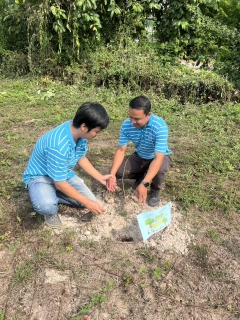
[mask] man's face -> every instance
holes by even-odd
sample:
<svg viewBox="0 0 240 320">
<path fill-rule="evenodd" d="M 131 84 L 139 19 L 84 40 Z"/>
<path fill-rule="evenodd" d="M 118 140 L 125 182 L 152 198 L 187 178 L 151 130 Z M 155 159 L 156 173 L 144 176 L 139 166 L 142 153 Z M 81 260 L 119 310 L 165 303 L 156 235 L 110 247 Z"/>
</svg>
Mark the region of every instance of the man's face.
<svg viewBox="0 0 240 320">
<path fill-rule="evenodd" d="M 135 127 L 138 128 L 145 127 L 148 122 L 150 118 L 151 113 L 149 113 L 146 115 L 145 115 L 143 110 L 139 110 L 130 108 L 129 111 L 129 116 L 130 120 Z"/>
<path fill-rule="evenodd" d="M 85 133 L 83 138 L 87 140 L 90 140 L 100 135 L 101 129 L 102 128 L 97 127 L 95 128 L 94 128 L 91 130 Z"/>
</svg>

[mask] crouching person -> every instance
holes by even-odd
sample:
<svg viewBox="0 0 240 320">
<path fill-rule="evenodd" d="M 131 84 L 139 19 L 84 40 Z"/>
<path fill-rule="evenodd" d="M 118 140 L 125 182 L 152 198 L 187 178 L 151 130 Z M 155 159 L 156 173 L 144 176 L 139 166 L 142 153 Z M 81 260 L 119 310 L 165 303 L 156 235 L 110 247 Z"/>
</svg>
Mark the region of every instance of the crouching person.
<svg viewBox="0 0 240 320">
<path fill-rule="evenodd" d="M 168 170 L 169 170 L 171 163 L 170 155 L 171 151 L 168 147 L 168 127 L 162 118 L 152 113 L 151 112 L 151 102 L 146 96 L 138 96 L 131 100 L 129 106 L 129 119 L 125 120 L 121 126 L 119 142 L 113 161 L 111 172 L 112 176 L 107 180 L 107 190 L 114 192 L 116 189 L 116 179 L 136 179 L 133 188 L 138 198 L 139 204 L 147 204 L 153 207 L 158 206 L 160 202 L 160 192 Z M 135 147 L 135 152 L 129 156 L 125 156 L 127 145 L 131 140 Z M 150 193 L 147 201 L 147 190 L 150 186 Z"/>
<path fill-rule="evenodd" d="M 77 176 L 73 169 L 77 163 L 84 171 L 96 180 L 105 185 L 110 175 L 103 175 L 97 171 L 86 157 L 86 153 L 88 149 L 87 145 L 88 141 L 100 135 L 100 132 L 108 126 L 109 122 L 109 117 L 106 111 L 102 105 L 98 103 L 86 102 L 79 107 L 73 120 L 68 121 L 51 130 L 43 135 L 37 142 L 31 155 L 26 169 L 23 175 L 23 181 L 28 189 L 31 202 L 35 211 L 44 216 L 46 224 L 52 228 L 57 228 L 61 227 L 62 223 L 58 215 L 58 204 L 66 204 L 81 208 L 87 207 L 93 214 L 99 215 L 104 213 L 105 209 L 96 202 L 96 198 L 81 178 Z"/>
</svg>

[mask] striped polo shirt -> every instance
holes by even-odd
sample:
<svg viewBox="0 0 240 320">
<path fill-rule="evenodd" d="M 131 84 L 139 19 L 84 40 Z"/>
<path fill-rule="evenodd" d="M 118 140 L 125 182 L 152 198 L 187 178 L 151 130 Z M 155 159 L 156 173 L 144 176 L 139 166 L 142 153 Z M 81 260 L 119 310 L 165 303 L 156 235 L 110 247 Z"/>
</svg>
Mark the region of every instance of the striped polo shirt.
<svg viewBox="0 0 240 320">
<path fill-rule="evenodd" d="M 72 121 L 68 121 L 46 133 L 39 139 L 35 146 L 30 158 L 26 169 L 23 175 L 23 180 L 27 188 L 29 180 L 37 176 L 49 176 L 55 181 L 64 181 L 75 176 L 75 174 L 72 170 L 80 158 L 83 158 L 88 150 L 87 145 L 87 140 L 81 138 L 75 143 L 70 129 L 70 125 Z"/>
<path fill-rule="evenodd" d="M 137 128 L 131 123 L 130 119 L 125 120 L 121 126 L 119 142 L 118 146 L 123 146 L 127 145 L 129 141 L 132 141 L 135 147 L 137 153 L 141 158 L 146 159 L 154 159 L 154 152 L 161 153 L 166 155 L 170 155 L 171 151 L 168 147 L 168 128 L 166 124 L 163 119 L 153 114 L 151 114 L 148 122 L 146 126 L 142 128 Z"/>
</svg>

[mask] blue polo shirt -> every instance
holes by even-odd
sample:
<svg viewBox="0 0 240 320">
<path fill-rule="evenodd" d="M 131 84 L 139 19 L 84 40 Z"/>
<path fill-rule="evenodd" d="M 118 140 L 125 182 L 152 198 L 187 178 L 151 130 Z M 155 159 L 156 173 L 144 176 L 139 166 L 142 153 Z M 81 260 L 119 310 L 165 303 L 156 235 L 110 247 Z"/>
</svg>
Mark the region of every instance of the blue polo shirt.
<svg viewBox="0 0 240 320">
<path fill-rule="evenodd" d="M 55 181 L 64 181 L 75 176 L 75 174 L 72 170 L 80 158 L 83 158 L 88 150 L 87 145 L 87 140 L 81 138 L 75 143 L 70 129 L 70 125 L 72 121 L 68 121 L 46 133 L 39 139 L 35 146 L 30 158 L 26 169 L 23 175 L 23 180 L 27 188 L 29 180 L 37 176 L 49 176 Z"/>
<path fill-rule="evenodd" d="M 148 122 L 146 126 L 142 128 L 137 128 L 131 123 L 130 118 L 124 121 L 121 127 L 120 133 L 119 146 L 123 146 L 127 145 L 129 141 L 132 141 L 135 147 L 137 153 L 141 158 L 146 159 L 154 159 L 154 152 L 161 153 L 167 155 L 171 155 L 171 150 L 169 150 L 168 145 L 168 128 L 166 124 L 163 119 L 153 114 L 151 114 Z"/>
</svg>

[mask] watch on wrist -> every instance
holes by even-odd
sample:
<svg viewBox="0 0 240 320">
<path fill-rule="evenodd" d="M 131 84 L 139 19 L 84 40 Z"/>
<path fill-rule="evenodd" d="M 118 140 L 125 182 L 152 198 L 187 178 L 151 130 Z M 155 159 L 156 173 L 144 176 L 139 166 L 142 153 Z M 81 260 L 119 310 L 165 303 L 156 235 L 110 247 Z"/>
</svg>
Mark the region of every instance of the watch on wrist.
<svg viewBox="0 0 240 320">
<path fill-rule="evenodd" d="M 150 183 L 143 180 L 141 182 L 146 188 L 149 187 Z"/>
</svg>

